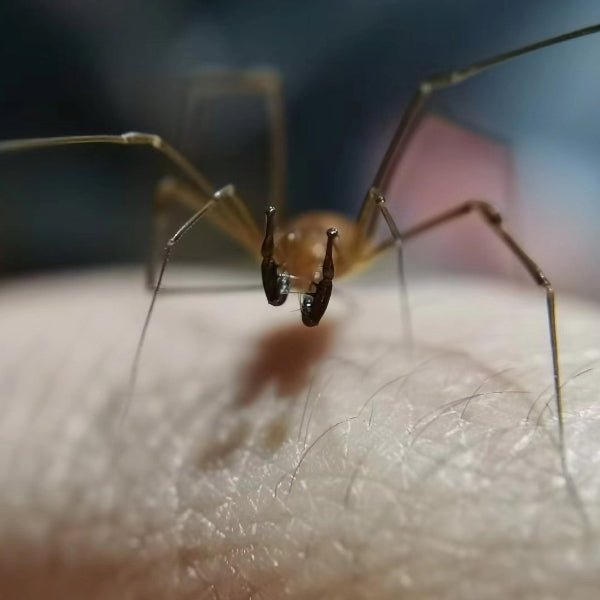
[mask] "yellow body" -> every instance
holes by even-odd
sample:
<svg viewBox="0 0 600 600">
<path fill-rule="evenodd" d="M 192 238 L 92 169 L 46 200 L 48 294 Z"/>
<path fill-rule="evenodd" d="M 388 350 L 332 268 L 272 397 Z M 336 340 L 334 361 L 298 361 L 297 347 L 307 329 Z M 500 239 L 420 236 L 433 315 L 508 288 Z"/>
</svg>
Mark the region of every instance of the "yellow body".
<svg viewBox="0 0 600 600">
<path fill-rule="evenodd" d="M 370 255 L 371 246 L 363 237 L 356 223 L 339 214 L 331 212 L 309 212 L 302 215 L 279 228 L 275 236 L 275 259 L 281 270 L 288 272 L 295 279 L 296 287 L 308 287 L 312 283 L 320 280 L 327 239 L 326 230 L 334 226 L 340 233 L 334 243 L 334 262 L 336 279 L 355 271 Z"/>
</svg>

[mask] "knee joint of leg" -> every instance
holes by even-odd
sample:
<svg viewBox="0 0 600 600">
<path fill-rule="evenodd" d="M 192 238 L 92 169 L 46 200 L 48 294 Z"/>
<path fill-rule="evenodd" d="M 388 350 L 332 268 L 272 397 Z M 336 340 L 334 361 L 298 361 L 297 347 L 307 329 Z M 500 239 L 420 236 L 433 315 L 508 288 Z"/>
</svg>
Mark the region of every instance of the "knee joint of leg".
<svg viewBox="0 0 600 600">
<path fill-rule="evenodd" d="M 486 220 L 492 224 L 500 224 L 502 221 L 502 216 L 498 210 L 494 206 L 488 202 L 481 200 L 472 200 L 467 203 L 470 210 L 477 210 Z"/>
</svg>

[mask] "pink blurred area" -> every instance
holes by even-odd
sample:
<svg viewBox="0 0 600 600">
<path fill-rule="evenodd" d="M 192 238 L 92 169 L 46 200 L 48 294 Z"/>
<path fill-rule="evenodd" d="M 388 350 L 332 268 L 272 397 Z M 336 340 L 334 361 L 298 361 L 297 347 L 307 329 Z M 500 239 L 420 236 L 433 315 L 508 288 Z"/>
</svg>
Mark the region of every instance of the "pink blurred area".
<svg viewBox="0 0 600 600">
<path fill-rule="evenodd" d="M 491 202 L 506 216 L 515 202 L 515 168 L 511 150 L 506 145 L 460 126 L 440 116 L 428 115 L 420 123 L 395 171 L 391 174 L 386 190 L 386 195 L 394 217 L 402 228 L 410 227 L 422 220 L 445 211 L 467 200 L 478 199 Z M 491 231 L 476 214 L 460 218 L 426 234 L 408 245 L 407 252 L 411 263 L 440 270 L 449 269 L 498 275 L 512 273 L 514 260 Z"/>
</svg>

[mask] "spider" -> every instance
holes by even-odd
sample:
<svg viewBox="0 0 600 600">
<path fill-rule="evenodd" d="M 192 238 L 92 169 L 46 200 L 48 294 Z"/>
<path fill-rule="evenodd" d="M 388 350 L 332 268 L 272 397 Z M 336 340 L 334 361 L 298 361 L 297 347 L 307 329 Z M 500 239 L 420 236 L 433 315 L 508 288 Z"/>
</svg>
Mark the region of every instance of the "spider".
<svg viewBox="0 0 600 600">
<path fill-rule="evenodd" d="M 170 205 L 181 204 L 194 213 L 168 240 L 164 248 L 157 278 L 154 272 L 154 259 L 148 262 L 147 281 L 153 292 L 133 361 L 129 387 L 133 390 L 142 349 L 154 307 L 173 248 L 204 216 L 261 260 L 262 283 L 268 303 L 280 307 L 292 291 L 301 294 L 301 320 L 308 327 L 317 326 L 326 312 L 332 292 L 334 278 L 349 274 L 392 248 L 396 248 L 399 261 L 400 285 L 404 288 L 402 261 L 403 243 L 423 233 L 473 212 L 478 213 L 486 224 L 506 245 L 526 269 L 536 284 L 544 288 L 546 295 L 555 402 L 557 410 L 559 441 L 563 447 L 564 430 L 555 310 L 555 294 L 550 282 L 542 270 L 504 227 L 501 214 L 485 200 L 471 199 L 400 232 L 387 206 L 384 192 L 394 165 L 401 160 L 409 140 L 421 118 L 426 101 L 435 92 L 460 83 L 486 70 L 512 59 L 543 48 L 599 32 L 600 23 L 518 48 L 475 63 L 462 69 L 432 76 L 421 83 L 406 107 L 356 219 L 352 221 L 338 214 L 325 212 L 309 212 L 286 223 L 276 223 L 275 201 L 268 204 L 265 213 L 265 226 L 262 232 L 232 184 L 217 190 L 185 156 L 159 136 L 145 133 L 131 132 L 120 135 L 92 135 L 11 140 L 0 142 L 0 152 L 12 152 L 74 144 L 108 144 L 148 146 L 167 157 L 184 177 L 180 180 L 164 179 L 157 186 L 154 200 L 155 232 L 164 226 L 164 212 Z M 275 151 L 272 158 L 271 194 L 282 186 L 281 167 L 283 138 L 279 124 L 282 117 L 281 96 L 271 77 L 256 75 L 243 79 L 241 85 L 249 89 L 261 88 L 268 100 L 268 114 L 273 126 Z M 378 215 L 383 217 L 391 236 L 382 242 L 375 242 L 374 231 Z"/>
</svg>

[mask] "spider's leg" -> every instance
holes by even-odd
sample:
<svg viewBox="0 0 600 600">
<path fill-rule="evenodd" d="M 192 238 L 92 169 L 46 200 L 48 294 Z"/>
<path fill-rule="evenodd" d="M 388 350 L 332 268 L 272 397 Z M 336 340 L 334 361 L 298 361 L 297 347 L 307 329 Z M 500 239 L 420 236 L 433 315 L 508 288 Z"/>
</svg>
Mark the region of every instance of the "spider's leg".
<svg viewBox="0 0 600 600">
<path fill-rule="evenodd" d="M 427 99 L 435 92 L 462 82 L 484 71 L 514 58 L 551 46 L 574 39 L 600 32 L 600 23 L 550 38 L 509 51 L 475 63 L 465 68 L 442 74 L 434 75 L 420 84 L 403 113 L 400 122 L 384 155 L 373 182 L 372 186 L 378 189 L 385 190 L 391 176 L 394 165 L 398 164 L 415 129 Z M 368 193 L 363 202 L 361 212 L 372 212 L 364 230 L 370 235 L 373 231 L 375 221 L 373 212 L 368 208 L 369 200 Z"/>
<path fill-rule="evenodd" d="M 188 184 L 167 179 L 158 187 L 155 197 L 155 209 L 161 210 L 172 201 L 186 205 L 196 212 L 215 194 L 215 187 L 185 156 L 157 135 L 145 133 L 130 132 L 119 135 L 89 135 L 9 140 L 0 142 L 0 153 L 35 150 L 60 146 L 86 144 L 136 145 L 147 146 L 161 153 L 189 180 Z M 260 234 L 244 203 L 234 194 L 227 208 L 211 211 L 210 219 L 219 227 L 256 254 L 260 245 Z M 154 226 L 159 225 L 160 216 L 155 218 Z M 147 272 L 152 276 L 152 267 Z"/>
<path fill-rule="evenodd" d="M 120 423 L 126 415 L 134 389 L 142 349 L 151 316 L 173 246 L 206 214 L 210 220 L 253 253 L 258 254 L 260 246 L 260 234 L 244 203 L 236 194 L 232 185 L 217 191 L 209 180 L 181 153 L 157 135 L 145 133 L 131 132 L 120 135 L 91 135 L 9 140 L 0 142 L 0 153 L 27 151 L 68 145 L 91 144 L 134 145 L 147 146 L 161 153 L 185 176 L 189 183 L 178 182 L 168 179 L 163 181 L 158 187 L 155 197 L 154 209 L 158 212 L 153 220 L 155 226 L 161 227 L 164 222 L 161 213 L 169 203 L 178 202 L 191 208 L 194 212 L 193 216 L 169 239 L 163 253 L 158 277 L 154 286 L 154 264 L 149 265 L 147 271 L 147 280 L 153 289 L 152 298 L 137 346 L 132 366 L 129 385 L 129 394 L 121 414 Z"/>
<path fill-rule="evenodd" d="M 286 135 L 283 88 L 281 77 L 276 70 L 260 68 L 256 69 L 211 69 L 195 72 L 189 79 L 189 86 L 187 100 L 187 110 L 193 109 L 194 103 L 203 98 L 213 100 L 223 97 L 251 98 L 255 97 L 264 100 L 267 123 L 268 160 L 266 165 L 268 172 L 268 196 L 267 205 L 276 207 L 280 218 L 285 217 L 286 207 Z"/>
<path fill-rule="evenodd" d="M 405 241 L 418 236 L 430 230 L 475 211 L 481 215 L 484 221 L 491 229 L 506 245 L 524 266 L 536 284 L 544 288 L 546 295 L 553 374 L 554 392 L 557 410 L 559 441 L 560 448 L 564 449 L 564 431 L 562 397 L 558 353 L 558 347 L 555 304 L 555 295 L 551 283 L 541 269 L 503 226 L 501 214 L 489 203 L 479 200 L 472 200 L 463 203 L 449 210 L 428 219 L 400 233 L 401 238 Z M 373 252 L 374 256 L 390 248 L 395 243 L 394 239 L 383 243 Z"/>
<path fill-rule="evenodd" d="M 205 194 L 196 188 L 176 179 L 166 177 L 160 181 L 155 191 L 153 204 L 152 231 L 151 247 L 146 265 L 146 285 L 150 290 L 154 290 L 156 286 L 156 263 L 155 248 L 168 237 L 167 227 L 168 223 L 166 218 L 168 210 L 174 205 L 179 205 L 189 209 L 194 212 L 201 210 L 205 204 L 211 200 L 212 196 Z M 214 204 L 211 210 L 206 213 L 207 220 L 226 233 L 252 254 L 259 258 L 261 234 L 255 221 L 243 200 L 233 191 L 231 195 L 227 197 L 227 201 Z M 201 286 L 169 288 L 162 286 L 161 292 L 175 292 L 216 291 L 213 287 Z M 242 286 L 232 286 L 220 290 L 239 290 Z"/>
<path fill-rule="evenodd" d="M 406 282 L 404 260 L 404 244 L 403 237 L 386 205 L 383 192 L 372 186 L 367 197 L 367 208 L 359 213 L 358 226 L 360 238 L 362 243 L 361 250 L 368 257 L 373 248 L 367 242 L 369 235 L 367 230 L 375 209 L 379 209 L 393 238 L 389 245 L 394 245 L 397 251 L 398 263 L 398 276 L 403 327 L 403 332 L 408 348 L 412 347 L 413 339 L 412 322 Z M 379 249 L 375 249 L 375 253 L 379 254 Z"/>
<path fill-rule="evenodd" d="M 131 369 L 127 396 L 122 408 L 118 423 L 119 428 L 128 412 L 135 388 L 142 350 L 149 324 L 161 286 L 164 275 L 174 246 L 212 209 L 222 202 L 236 198 L 235 189 L 231 184 L 214 193 L 176 232 L 167 242 L 164 248 L 158 276 L 136 349 Z"/>
<path fill-rule="evenodd" d="M 10 140 L 0 142 L 0 153 L 34 150 L 68 145 L 85 144 L 141 145 L 150 147 L 162 154 L 182 172 L 200 190 L 209 197 L 214 191 L 214 187 L 190 162 L 185 156 L 157 135 L 153 134 L 134 132 L 130 132 L 119 135 L 91 135 L 37 138 Z"/>
</svg>

